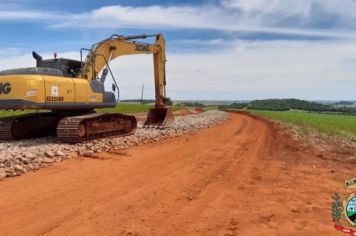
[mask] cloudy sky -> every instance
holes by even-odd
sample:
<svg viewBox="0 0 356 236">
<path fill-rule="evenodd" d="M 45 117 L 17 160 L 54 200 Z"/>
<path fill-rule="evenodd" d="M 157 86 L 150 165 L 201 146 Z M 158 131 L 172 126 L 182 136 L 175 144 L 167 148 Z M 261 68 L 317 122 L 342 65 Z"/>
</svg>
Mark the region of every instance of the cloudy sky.
<svg viewBox="0 0 356 236">
<path fill-rule="evenodd" d="M 237 100 L 269 98 L 287 98 L 291 97 L 314 100 L 356 100 L 356 1 L 352 0 L 208 0 L 178 0 L 165 1 L 147 0 L 125 0 L 121 1 L 103 0 L 0 0 L 0 70 L 11 68 L 34 66 L 35 62 L 31 57 L 32 50 L 37 51 L 45 57 L 52 57 L 54 51 L 61 57 L 79 59 L 79 49 L 83 47 L 89 48 L 92 44 L 109 36 L 114 33 L 125 35 L 162 32 L 167 40 L 167 94 L 174 99 L 204 99 Z M 152 58 L 148 55 L 122 57 L 111 62 L 120 86 L 122 99 L 140 97 L 141 84 L 145 84 L 145 98 L 153 97 L 153 81 Z"/>
</svg>

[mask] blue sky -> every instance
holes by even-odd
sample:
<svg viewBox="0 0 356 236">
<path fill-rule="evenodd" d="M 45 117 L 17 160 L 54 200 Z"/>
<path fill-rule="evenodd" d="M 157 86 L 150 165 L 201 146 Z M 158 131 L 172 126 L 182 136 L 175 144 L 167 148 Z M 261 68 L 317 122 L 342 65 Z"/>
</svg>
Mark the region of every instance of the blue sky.
<svg viewBox="0 0 356 236">
<path fill-rule="evenodd" d="M 0 0 L 0 70 L 9 68 L 33 66 L 34 62 L 30 54 L 33 49 L 50 58 L 55 51 L 62 57 L 79 58 L 79 49 L 90 45 L 114 33 L 123 34 L 136 34 L 162 32 L 167 40 L 168 60 L 167 65 L 168 95 L 174 99 L 205 99 L 236 100 L 293 97 L 314 100 L 356 100 L 354 89 L 356 85 L 356 30 L 356 2 L 352 0 L 219 0 L 193 1 L 155 1 L 151 0 L 99 1 L 39 0 L 35 1 L 15 0 Z M 144 83 L 146 88 L 145 97 L 153 97 L 152 60 L 147 56 L 121 58 L 112 62 L 112 66 L 118 76 L 123 98 L 134 98 L 139 96 L 141 84 Z"/>
</svg>

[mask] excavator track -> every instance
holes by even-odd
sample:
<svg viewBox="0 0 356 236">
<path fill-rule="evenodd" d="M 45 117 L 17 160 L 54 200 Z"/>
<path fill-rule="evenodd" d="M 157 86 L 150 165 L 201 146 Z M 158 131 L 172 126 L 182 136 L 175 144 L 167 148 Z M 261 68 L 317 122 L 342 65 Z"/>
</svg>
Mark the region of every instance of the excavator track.
<svg viewBox="0 0 356 236">
<path fill-rule="evenodd" d="M 13 123 L 15 122 L 16 118 L 6 118 L 1 120 L 0 121 L 0 139 L 3 140 L 13 140 L 15 139 L 12 134 L 11 128 Z"/>
<path fill-rule="evenodd" d="M 84 115 L 68 117 L 61 119 L 57 127 L 57 136 L 60 142 L 69 143 L 76 143 L 99 138 L 111 136 L 120 136 L 132 134 L 135 130 L 137 126 L 137 122 L 135 116 L 130 116 L 124 115 L 117 113 L 92 113 Z"/>
<path fill-rule="evenodd" d="M 54 135 L 56 131 L 56 127 L 60 119 L 60 117 L 56 114 L 47 112 L 49 113 L 34 113 L 16 116 L 8 117 L 0 119 L 0 140 L 16 140 L 26 138 L 33 138 L 45 136 Z"/>
</svg>

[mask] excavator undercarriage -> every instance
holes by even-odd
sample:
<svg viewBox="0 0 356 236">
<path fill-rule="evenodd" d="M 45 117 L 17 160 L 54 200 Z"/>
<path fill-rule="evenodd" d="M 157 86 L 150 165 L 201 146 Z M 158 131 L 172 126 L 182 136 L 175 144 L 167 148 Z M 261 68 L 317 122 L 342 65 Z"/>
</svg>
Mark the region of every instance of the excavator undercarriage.
<svg viewBox="0 0 356 236">
<path fill-rule="evenodd" d="M 100 138 L 110 136 L 128 135 L 133 133 L 137 126 L 136 118 L 134 116 L 130 116 L 117 113 L 96 113 L 92 111 L 82 111 L 81 113 L 65 112 L 53 112 L 35 113 L 18 116 L 4 118 L 0 119 L 0 140 L 14 140 L 30 138 L 35 138 L 53 135 L 51 136 L 57 135 L 59 141 L 69 143 L 75 143 L 97 138 Z"/>
<path fill-rule="evenodd" d="M 93 113 L 85 115 L 70 117 L 68 117 L 61 119 L 57 127 L 57 137 L 61 142 L 72 143 L 82 142 L 83 141 L 110 136 L 128 135 L 133 133 L 137 126 L 136 118 L 133 116 L 129 116 L 117 113 Z"/>
</svg>

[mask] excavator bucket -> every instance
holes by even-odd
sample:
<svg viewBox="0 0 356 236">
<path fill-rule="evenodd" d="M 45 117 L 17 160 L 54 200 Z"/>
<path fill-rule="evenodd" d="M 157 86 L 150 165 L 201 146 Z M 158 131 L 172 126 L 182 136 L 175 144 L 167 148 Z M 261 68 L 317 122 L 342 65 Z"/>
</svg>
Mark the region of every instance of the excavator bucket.
<svg viewBox="0 0 356 236">
<path fill-rule="evenodd" d="M 146 126 L 168 126 L 174 123 L 174 116 L 170 108 L 168 107 L 165 108 L 151 108 L 148 113 L 146 120 L 144 124 Z"/>
</svg>

